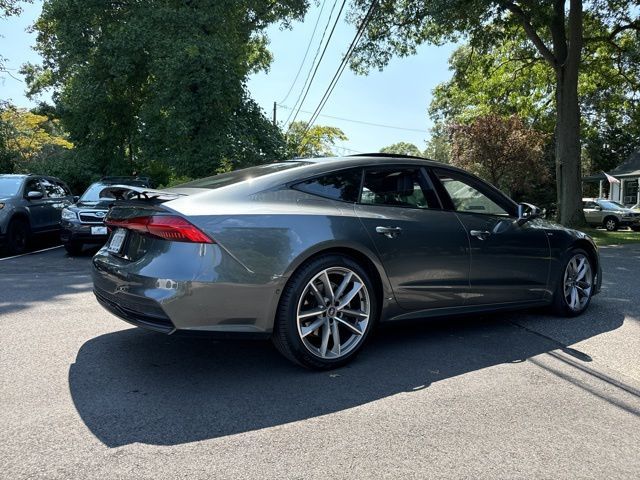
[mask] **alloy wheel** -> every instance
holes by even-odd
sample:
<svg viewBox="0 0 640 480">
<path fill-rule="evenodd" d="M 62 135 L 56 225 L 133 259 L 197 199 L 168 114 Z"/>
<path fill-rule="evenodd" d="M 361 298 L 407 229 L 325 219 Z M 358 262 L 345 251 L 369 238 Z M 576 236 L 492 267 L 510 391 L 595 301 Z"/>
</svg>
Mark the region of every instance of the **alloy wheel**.
<svg viewBox="0 0 640 480">
<path fill-rule="evenodd" d="M 363 339 L 370 320 L 371 307 L 369 293 L 365 282 L 353 271 L 344 267 L 332 267 L 323 270 L 312 278 L 305 287 L 299 300 L 297 308 L 297 327 L 299 336 L 306 348 L 314 355 L 323 359 L 335 359 L 343 357 L 356 348 Z"/>
<path fill-rule="evenodd" d="M 608 220 L 607 221 L 605 225 L 607 231 L 613 231 L 616 229 L 617 225 L 616 221 L 614 219 L 610 219 Z"/>
<path fill-rule="evenodd" d="M 590 263 L 586 255 L 577 252 L 569 261 L 566 267 L 564 275 L 564 294 L 565 300 L 570 309 L 575 312 L 579 312 L 585 308 L 590 299 L 593 287 L 593 274 Z"/>
</svg>

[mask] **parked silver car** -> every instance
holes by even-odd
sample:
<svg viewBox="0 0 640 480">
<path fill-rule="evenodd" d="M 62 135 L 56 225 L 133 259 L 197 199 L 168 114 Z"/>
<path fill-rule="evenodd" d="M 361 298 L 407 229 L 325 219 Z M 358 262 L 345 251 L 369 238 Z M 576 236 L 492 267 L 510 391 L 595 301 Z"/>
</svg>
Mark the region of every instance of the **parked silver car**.
<svg viewBox="0 0 640 480">
<path fill-rule="evenodd" d="M 67 184 L 59 179 L 52 177 L 33 175 L 17 175 L 5 174 L 0 176 L 0 246 L 4 245 L 10 254 L 18 254 L 25 251 L 31 237 L 36 234 L 56 231 L 60 229 L 61 210 L 75 201 Z"/>
<path fill-rule="evenodd" d="M 108 243 L 93 258 L 94 292 L 99 302 L 111 312 L 132 324 L 169 334 L 188 333 L 269 337 L 286 357 L 307 367 L 322 369 L 339 367 L 358 354 L 376 322 L 552 305 L 557 314 L 573 316 L 584 312 L 600 287 L 602 275 L 597 248 L 590 236 L 543 220 L 539 209 L 527 204 L 518 205 L 494 187 L 465 171 L 422 158 L 374 155 L 339 158 L 298 160 L 270 164 L 202 179 L 164 191 L 116 185 L 103 192 L 120 199 L 110 210 L 105 222 L 112 230 Z"/>
<path fill-rule="evenodd" d="M 587 223 L 591 226 L 596 227 L 603 227 L 610 231 L 615 231 L 622 227 L 629 227 L 635 231 L 640 231 L 640 213 L 617 202 L 605 199 L 597 198 L 583 198 L 583 209 Z"/>
</svg>

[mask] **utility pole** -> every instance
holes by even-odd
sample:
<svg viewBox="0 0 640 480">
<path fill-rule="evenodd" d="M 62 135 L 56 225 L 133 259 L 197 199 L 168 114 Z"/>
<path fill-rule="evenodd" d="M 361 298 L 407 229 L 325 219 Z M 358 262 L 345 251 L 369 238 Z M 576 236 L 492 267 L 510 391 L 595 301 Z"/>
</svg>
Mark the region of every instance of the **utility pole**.
<svg viewBox="0 0 640 480">
<path fill-rule="evenodd" d="M 274 101 L 273 106 L 273 115 L 272 117 L 273 125 L 276 126 L 276 117 L 277 107 L 277 103 L 278 102 Z"/>
</svg>

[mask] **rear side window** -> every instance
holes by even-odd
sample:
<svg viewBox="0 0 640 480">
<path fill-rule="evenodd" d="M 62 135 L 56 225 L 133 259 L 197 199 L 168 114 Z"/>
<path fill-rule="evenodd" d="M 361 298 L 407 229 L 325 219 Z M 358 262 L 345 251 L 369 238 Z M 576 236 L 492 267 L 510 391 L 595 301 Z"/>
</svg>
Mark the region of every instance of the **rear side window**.
<svg viewBox="0 0 640 480">
<path fill-rule="evenodd" d="M 40 181 L 46 193 L 49 198 L 64 198 L 67 194 L 64 189 L 61 185 L 43 177 Z"/>
<path fill-rule="evenodd" d="M 429 186 L 428 179 L 422 176 L 420 168 L 366 170 L 360 204 L 383 205 L 416 208 L 439 208 L 439 204 L 434 191 Z"/>
<path fill-rule="evenodd" d="M 355 203 L 358 199 L 362 173 L 360 169 L 350 169 L 345 171 L 336 172 L 304 181 L 293 186 L 294 189 L 307 193 L 336 200 Z"/>
</svg>

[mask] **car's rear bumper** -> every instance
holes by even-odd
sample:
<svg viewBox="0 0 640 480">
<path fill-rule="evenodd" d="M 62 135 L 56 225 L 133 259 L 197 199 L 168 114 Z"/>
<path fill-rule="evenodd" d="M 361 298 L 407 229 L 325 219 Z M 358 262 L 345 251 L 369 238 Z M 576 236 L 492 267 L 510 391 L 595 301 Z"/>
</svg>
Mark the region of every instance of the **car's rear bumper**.
<svg viewBox="0 0 640 480">
<path fill-rule="evenodd" d="M 248 271 L 230 257 L 217 245 L 195 244 L 157 240 L 158 245 L 147 245 L 148 250 L 144 256 L 134 261 L 111 255 L 104 246 L 94 257 L 92 273 L 96 297 L 102 306 L 120 318 L 135 325 L 166 333 L 194 333 L 220 337 L 264 338 L 270 336 L 273 326 L 273 312 L 278 302 L 282 279 L 271 276 L 260 276 Z"/>
</svg>

